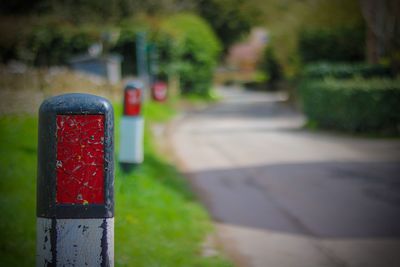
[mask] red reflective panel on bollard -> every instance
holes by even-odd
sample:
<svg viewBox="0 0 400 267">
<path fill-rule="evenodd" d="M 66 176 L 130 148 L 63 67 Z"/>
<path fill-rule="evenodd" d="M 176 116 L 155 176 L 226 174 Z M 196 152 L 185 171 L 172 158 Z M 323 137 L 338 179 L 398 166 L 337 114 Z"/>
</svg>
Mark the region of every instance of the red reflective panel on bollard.
<svg viewBox="0 0 400 267">
<path fill-rule="evenodd" d="M 141 108 L 141 90 L 135 89 L 133 90 L 125 90 L 124 101 L 125 101 L 124 106 L 124 115 L 136 116 L 140 114 Z"/>
<path fill-rule="evenodd" d="M 57 156 L 56 167 L 57 183 L 56 200 L 57 204 L 100 204 L 104 203 L 104 115 L 57 115 L 56 121 L 57 125 Z"/>
<path fill-rule="evenodd" d="M 161 102 L 166 100 L 167 96 L 167 84 L 164 82 L 157 82 L 153 85 L 152 90 L 152 95 L 154 100 Z"/>
</svg>

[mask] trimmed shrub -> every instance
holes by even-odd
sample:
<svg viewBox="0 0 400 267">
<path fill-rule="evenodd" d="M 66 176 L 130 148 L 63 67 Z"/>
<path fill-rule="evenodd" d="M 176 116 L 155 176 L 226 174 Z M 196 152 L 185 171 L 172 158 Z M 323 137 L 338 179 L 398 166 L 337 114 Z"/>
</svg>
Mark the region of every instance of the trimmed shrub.
<svg viewBox="0 0 400 267">
<path fill-rule="evenodd" d="M 365 56 L 364 48 L 365 46 L 365 32 L 364 27 L 360 26 L 356 27 L 341 27 L 322 29 L 307 29 L 300 32 L 298 41 L 299 53 L 301 60 L 305 63 L 320 61 L 341 62 L 352 62 L 363 61 Z"/>
<path fill-rule="evenodd" d="M 359 78 L 348 80 L 327 79 L 310 81 L 304 81 L 300 87 L 303 109 L 310 122 L 324 128 L 338 129 L 353 132 L 371 132 L 400 133 L 400 80 L 382 79 L 371 79 L 367 80 Z"/>
<path fill-rule="evenodd" d="M 385 66 L 379 65 L 375 65 L 360 63 L 330 63 L 320 62 L 320 63 L 307 64 L 302 73 L 303 78 L 308 79 L 319 79 L 329 77 L 340 79 L 344 79 L 353 78 L 359 76 L 364 78 L 381 77 L 390 77 L 392 76 L 390 68 Z"/>
<path fill-rule="evenodd" d="M 209 96 L 213 78 L 213 71 L 217 64 L 218 56 L 221 50 L 221 46 L 219 41 L 209 25 L 202 19 L 196 15 L 188 14 L 179 14 L 168 18 L 162 23 L 161 32 L 162 40 L 159 45 L 161 55 L 160 62 L 164 70 L 178 74 L 180 78 L 181 90 L 182 94 L 194 94 L 202 96 Z M 168 59 L 168 62 L 163 61 L 164 57 Z M 169 51 L 165 52 L 166 47 Z"/>
</svg>

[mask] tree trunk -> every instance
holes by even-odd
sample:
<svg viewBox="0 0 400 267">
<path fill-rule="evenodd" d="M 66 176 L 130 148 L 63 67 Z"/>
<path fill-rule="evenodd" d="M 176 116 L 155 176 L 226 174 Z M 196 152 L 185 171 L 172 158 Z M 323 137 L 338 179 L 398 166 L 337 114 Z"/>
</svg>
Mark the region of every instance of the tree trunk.
<svg viewBox="0 0 400 267">
<path fill-rule="evenodd" d="M 377 64 L 379 61 L 379 57 L 378 40 L 376 36 L 372 30 L 368 27 L 367 26 L 366 39 L 366 52 L 367 62 L 371 64 Z"/>
<path fill-rule="evenodd" d="M 389 59 L 393 68 L 395 73 L 399 73 L 399 67 L 400 43 L 400 1 L 396 0 L 383 0 L 379 1 L 375 0 L 361 0 L 359 1 L 362 13 L 367 25 L 367 36 L 366 40 L 367 54 L 367 59 L 369 63 L 377 63 L 381 57 L 385 57 Z"/>
</svg>

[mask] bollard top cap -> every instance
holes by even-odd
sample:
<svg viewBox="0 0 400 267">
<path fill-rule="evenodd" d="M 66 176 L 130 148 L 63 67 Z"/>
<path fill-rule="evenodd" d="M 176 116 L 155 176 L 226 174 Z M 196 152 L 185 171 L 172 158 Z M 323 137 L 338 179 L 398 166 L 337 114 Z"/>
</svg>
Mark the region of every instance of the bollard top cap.
<svg viewBox="0 0 400 267">
<path fill-rule="evenodd" d="M 138 80 L 134 80 L 127 82 L 125 86 L 125 90 L 139 89 L 142 90 L 144 86 L 144 83 L 142 81 Z"/>
<path fill-rule="evenodd" d="M 39 114 L 46 113 L 51 113 L 56 112 L 59 114 L 101 114 L 112 113 L 113 109 L 111 103 L 105 98 L 95 95 L 80 93 L 70 93 L 68 94 L 64 94 L 48 98 L 41 105 L 39 110 Z"/>
</svg>

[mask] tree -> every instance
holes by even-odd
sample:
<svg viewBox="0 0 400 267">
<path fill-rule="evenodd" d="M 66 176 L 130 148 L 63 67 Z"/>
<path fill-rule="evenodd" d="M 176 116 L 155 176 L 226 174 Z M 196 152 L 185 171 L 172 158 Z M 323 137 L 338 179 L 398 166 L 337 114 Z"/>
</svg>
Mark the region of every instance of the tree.
<svg viewBox="0 0 400 267">
<path fill-rule="evenodd" d="M 389 57 L 393 69 L 395 73 L 399 73 L 400 65 L 400 2 L 396 0 L 383 0 L 379 1 L 369 0 L 360 0 L 361 10 L 367 25 L 367 58 L 370 63 L 377 63 L 383 57 Z"/>
<path fill-rule="evenodd" d="M 257 24 L 260 18 L 260 13 L 257 6 L 251 4 L 245 0 L 200 0 L 197 7 L 199 14 L 208 21 L 208 22 L 217 34 L 223 45 L 225 53 L 230 46 L 236 41 L 242 38 L 245 34 L 249 33 L 250 29 Z"/>
<path fill-rule="evenodd" d="M 359 6 L 358 0 L 336 0 L 332 1 L 324 0 L 270 0 L 266 1 L 262 0 L 247 0 L 249 5 L 256 6 L 261 14 L 261 24 L 266 27 L 270 34 L 270 40 L 275 49 L 277 60 L 281 63 L 284 74 L 288 77 L 293 77 L 300 70 L 301 62 L 298 53 L 298 40 L 299 32 L 312 28 L 327 29 L 342 27 L 350 27 L 357 26 L 363 23 L 363 20 Z"/>
</svg>

